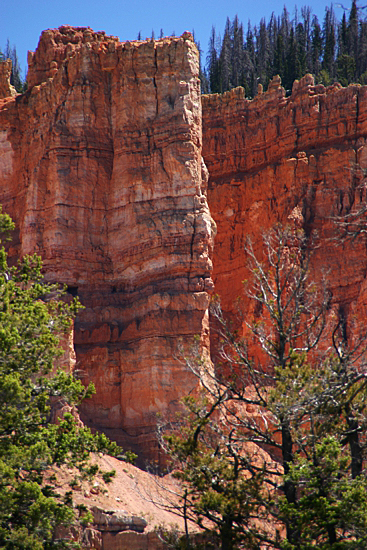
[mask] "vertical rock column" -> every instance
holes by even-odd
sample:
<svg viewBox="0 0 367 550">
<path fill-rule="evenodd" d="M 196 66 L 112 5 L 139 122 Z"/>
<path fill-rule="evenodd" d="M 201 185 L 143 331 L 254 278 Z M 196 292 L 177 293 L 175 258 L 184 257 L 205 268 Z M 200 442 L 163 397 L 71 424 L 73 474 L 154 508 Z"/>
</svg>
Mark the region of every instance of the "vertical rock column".
<svg viewBox="0 0 367 550">
<path fill-rule="evenodd" d="M 180 38 L 117 46 L 113 60 L 106 68 L 111 80 L 111 118 L 114 159 L 108 199 L 108 252 L 113 268 L 109 289 L 96 300 L 92 295 L 85 301 L 93 306 L 83 312 L 77 325 L 78 357 L 81 367 L 96 384 L 98 392 L 94 400 L 83 407 L 83 418 L 104 431 L 123 445 L 128 445 L 141 454 L 154 456 L 156 447 L 155 435 L 156 415 L 176 406 L 179 400 L 197 385 L 197 380 L 186 368 L 180 350 L 181 343 L 192 343 L 196 334 L 201 335 L 204 345 L 208 345 L 208 326 L 207 313 L 209 294 L 212 289 L 210 256 L 213 236 L 213 227 L 206 200 L 207 173 L 201 157 L 201 107 L 197 49 L 189 32 Z M 85 347 L 85 337 L 88 333 L 88 348 Z"/>
<path fill-rule="evenodd" d="M 97 394 L 82 405 L 81 416 L 88 425 L 105 432 L 124 446 L 137 451 L 141 460 L 157 456 L 155 430 L 157 413 L 176 407 L 180 399 L 197 385 L 197 380 L 187 369 L 180 355 L 181 344 L 190 346 L 196 334 L 209 349 L 207 304 L 211 290 L 213 224 L 206 200 L 207 172 L 202 160 L 201 113 L 198 54 L 190 32 L 181 37 L 143 42 L 120 43 L 117 38 L 86 28 L 63 27 L 43 32 L 36 52 L 29 54 L 28 92 L 20 97 L 0 101 L 0 201 L 15 220 L 18 230 L 11 251 L 11 258 L 36 251 L 43 257 L 46 279 L 65 283 L 72 295 L 78 295 L 85 308 L 75 321 L 76 371 L 86 383 L 94 382 Z"/>
</svg>

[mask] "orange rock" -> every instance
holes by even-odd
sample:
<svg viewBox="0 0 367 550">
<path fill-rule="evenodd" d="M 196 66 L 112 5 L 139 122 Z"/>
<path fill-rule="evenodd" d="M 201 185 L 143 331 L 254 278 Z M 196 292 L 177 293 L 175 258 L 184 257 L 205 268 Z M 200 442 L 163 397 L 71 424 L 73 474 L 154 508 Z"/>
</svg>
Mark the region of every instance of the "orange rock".
<svg viewBox="0 0 367 550">
<path fill-rule="evenodd" d="M 76 370 L 85 382 L 94 381 L 98 394 L 81 408 L 82 420 L 114 437 L 117 441 L 138 451 L 142 460 L 154 452 L 156 414 L 174 405 L 198 383 L 179 358 L 179 342 L 191 342 L 195 334 L 200 334 L 204 345 L 208 346 L 208 305 L 211 283 L 213 227 L 206 199 L 207 175 L 201 156 L 201 109 L 197 49 L 189 32 L 178 38 L 126 43 L 87 28 L 64 27 L 43 32 L 36 52 L 29 55 L 28 93 L 6 103 L 0 111 L 0 168 L 1 174 L 0 201 L 16 222 L 18 230 L 10 251 L 12 257 L 37 252 L 43 257 L 46 280 L 64 282 L 72 295 L 77 293 L 85 307 L 75 322 Z"/>
<path fill-rule="evenodd" d="M 0 100 L 9 97 L 16 97 L 17 93 L 14 87 L 10 83 L 11 71 L 12 67 L 12 63 L 10 59 L 6 60 L 0 62 Z"/>
<path fill-rule="evenodd" d="M 140 453 L 141 458 L 157 456 L 154 432 L 156 414 L 175 404 L 198 383 L 179 358 L 181 346 L 189 345 L 198 333 L 205 351 L 209 350 L 208 301 L 214 285 L 211 278 L 213 257 L 215 288 L 226 311 L 233 314 L 235 299 L 242 294 L 242 280 L 249 278 L 244 248 L 245 239 L 250 235 L 255 249 L 259 250 L 262 232 L 292 215 L 294 224 L 302 224 L 308 234 L 317 232 L 319 245 L 314 254 L 312 276 L 317 279 L 326 267 L 334 309 L 343 308 L 344 314 L 362 322 L 367 303 L 365 242 L 362 238 L 348 244 L 336 240 L 339 231 L 332 218 L 355 209 L 366 199 L 358 185 L 367 167 L 367 87 L 315 86 L 311 74 L 294 83 L 291 97 L 286 97 L 279 78 L 275 76 L 267 91 L 247 101 L 242 88 L 203 98 L 203 130 L 198 70 L 198 52 L 189 32 L 178 38 L 120 43 L 118 39 L 90 29 L 65 26 L 43 32 L 36 52 L 29 54 L 28 91 L 22 95 L 0 99 L 0 201 L 18 225 L 9 252 L 11 259 L 36 251 L 43 257 L 46 280 L 66 283 L 72 295 L 78 294 L 85 307 L 75 322 L 76 369 L 85 382 L 94 381 L 98 394 L 81 408 L 82 420 Z M 219 229 L 213 254 L 215 226 L 211 213 Z"/>
<path fill-rule="evenodd" d="M 215 291 L 221 296 L 223 309 L 234 317 L 236 298 L 244 296 L 242 281 L 250 278 L 244 248 L 246 238 L 250 237 L 256 250 L 260 251 L 262 233 L 278 222 L 287 223 L 292 212 L 298 211 L 304 219 L 302 225 L 308 234 L 317 235 L 317 246 L 312 257 L 311 277 L 318 280 L 322 273 L 326 274 L 334 308 L 342 308 L 346 316 L 351 311 L 366 310 L 365 274 L 367 270 L 366 241 L 364 235 L 352 242 L 340 242 L 340 229 L 333 219 L 359 207 L 365 199 L 365 190 L 359 187 L 367 167 L 367 88 L 355 85 L 344 88 L 337 84 L 327 89 L 320 85 L 314 86 L 312 75 L 307 75 L 300 81 L 295 82 L 291 96 L 286 98 L 277 76 L 267 91 L 251 101 L 244 99 L 244 92 L 237 88 L 222 95 L 203 96 L 203 155 L 210 174 L 208 193 L 209 207 L 218 229 L 213 258 Z"/>
</svg>

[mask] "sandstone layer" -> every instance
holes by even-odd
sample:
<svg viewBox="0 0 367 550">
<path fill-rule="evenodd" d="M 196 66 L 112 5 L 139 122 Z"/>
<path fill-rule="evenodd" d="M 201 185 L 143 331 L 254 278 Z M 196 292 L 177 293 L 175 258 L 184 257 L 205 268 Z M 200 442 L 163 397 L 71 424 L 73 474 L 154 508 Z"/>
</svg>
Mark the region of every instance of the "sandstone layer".
<svg viewBox="0 0 367 550">
<path fill-rule="evenodd" d="M 36 52 L 29 54 L 28 92 L 13 97 L 8 84 L 9 66 L 0 64 L 0 100 L 0 201 L 18 224 L 10 250 L 11 259 L 34 251 L 42 255 L 47 280 L 65 282 L 71 295 L 78 295 L 85 307 L 75 322 L 76 370 L 85 382 L 94 381 L 98 394 L 81 408 L 82 420 L 139 453 L 141 458 L 157 456 L 154 430 L 157 413 L 172 407 L 197 384 L 180 357 L 181 346 L 189 344 L 198 333 L 205 349 L 209 349 L 208 301 L 213 288 L 211 276 L 213 254 L 215 287 L 226 311 L 233 314 L 235 301 L 242 293 L 242 280 L 249 277 L 243 244 L 248 236 L 259 250 L 262 231 L 296 216 L 308 234 L 317 235 L 318 246 L 313 257 L 313 277 L 317 279 L 324 269 L 335 308 L 351 319 L 363 320 L 367 311 L 366 238 L 343 242 L 338 239 L 340 230 L 333 219 L 358 209 L 365 200 L 364 174 L 367 168 L 367 87 L 315 86 L 310 74 L 295 84 L 289 98 L 276 77 L 267 90 L 249 102 L 240 87 L 222 95 L 204 96 L 202 118 L 198 72 L 198 52 L 189 32 L 179 38 L 120 43 L 118 39 L 90 29 L 66 27 L 43 32 Z M 211 214 L 219 227 L 215 248 L 212 254 L 214 226 Z M 207 164 L 210 174 L 207 196 Z"/>
<path fill-rule="evenodd" d="M 28 92 L 24 95 L 5 99 L 0 105 L 0 202 L 16 223 L 17 229 L 10 251 L 12 257 L 36 252 L 43 257 L 46 280 L 64 282 L 72 295 L 78 295 L 85 308 L 75 322 L 76 369 L 85 382 L 94 381 L 97 395 L 81 407 L 81 417 L 88 424 L 106 433 L 121 444 L 139 452 L 140 459 L 156 456 L 154 427 L 157 413 L 176 405 L 180 397 L 195 387 L 196 381 L 180 359 L 180 346 L 200 333 L 204 347 L 208 345 L 208 300 L 212 289 L 210 256 L 213 238 L 213 226 L 206 199 L 207 173 L 201 157 L 202 137 L 198 54 L 190 32 L 179 38 L 121 43 L 115 38 L 83 28 L 64 27 L 43 32 L 36 52 L 29 54 Z"/>
<path fill-rule="evenodd" d="M 10 83 L 11 72 L 12 64 L 11 60 L 5 60 L 0 62 L 0 100 L 9 97 L 16 97 L 17 93 L 14 87 Z"/>
<path fill-rule="evenodd" d="M 335 310 L 344 316 L 364 318 L 367 312 L 366 275 L 367 271 L 366 238 L 362 235 L 356 240 L 340 241 L 341 229 L 334 219 L 359 209 L 366 199 L 364 177 L 367 167 L 367 88 L 356 85 L 343 88 L 339 84 L 326 88 L 321 85 L 315 86 L 311 75 L 306 75 L 300 82 L 296 81 L 290 97 L 286 97 L 278 76 L 274 78 L 267 92 L 259 94 L 251 101 L 245 99 L 243 88 L 238 88 L 221 95 L 203 96 L 203 155 L 210 174 L 208 196 L 210 210 L 218 228 L 213 258 L 215 291 L 221 296 L 223 309 L 234 316 L 236 299 L 244 294 L 242 281 L 250 278 L 248 259 L 244 251 L 246 239 L 250 237 L 255 250 L 260 251 L 263 232 L 278 223 L 289 223 L 289 218 L 297 214 L 307 235 L 313 235 L 317 243 L 312 259 L 312 277 L 317 280 L 324 272 Z"/>
</svg>

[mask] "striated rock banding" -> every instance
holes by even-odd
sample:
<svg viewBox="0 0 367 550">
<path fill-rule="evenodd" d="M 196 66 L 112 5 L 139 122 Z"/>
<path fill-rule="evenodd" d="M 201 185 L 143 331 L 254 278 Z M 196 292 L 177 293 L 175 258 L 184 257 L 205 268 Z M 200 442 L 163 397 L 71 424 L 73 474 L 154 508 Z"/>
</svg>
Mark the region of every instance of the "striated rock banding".
<svg viewBox="0 0 367 550">
<path fill-rule="evenodd" d="M 87 28 L 64 27 L 43 32 L 36 52 L 30 55 L 29 92 L 14 99 L 4 100 L 0 114 L 0 201 L 14 219 L 18 229 L 10 251 L 12 258 L 36 251 L 43 257 L 46 279 L 66 283 L 71 294 L 77 294 L 85 307 L 75 322 L 76 369 L 85 382 L 93 381 L 97 389 L 97 395 L 81 408 L 81 417 L 86 423 L 105 432 L 120 443 L 138 451 L 141 459 L 156 456 L 154 427 L 157 413 L 175 405 L 181 396 L 197 385 L 196 381 L 179 357 L 180 342 L 191 342 L 195 334 L 201 334 L 203 346 L 208 346 L 208 300 L 212 290 L 210 257 L 213 241 L 213 226 L 206 199 L 207 173 L 201 157 L 201 110 L 197 49 L 189 32 L 178 38 L 126 43 Z"/>
<path fill-rule="evenodd" d="M 286 97 L 278 76 L 273 79 L 268 90 L 249 102 L 240 87 L 222 95 L 203 96 L 201 112 L 197 49 L 189 32 L 178 38 L 125 43 L 89 28 L 62 27 L 43 32 L 36 52 L 29 54 L 28 92 L 14 97 L 8 85 L 9 66 L 0 65 L 0 200 L 18 225 L 9 253 L 12 259 L 37 251 L 43 258 L 47 280 L 64 282 L 72 295 L 78 295 L 85 306 L 75 323 L 76 368 L 81 378 L 95 383 L 98 394 L 81 408 L 81 419 L 144 457 L 158 457 L 154 433 L 156 414 L 176 405 L 179 399 L 197 385 L 180 357 L 180 349 L 200 334 L 203 348 L 209 350 L 208 301 L 214 285 L 211 278 L 213 257 L 215 287 L 226 311 L 233 314 L 235 299 L 242 294 L 242 281 L 249 277 L 243 246 L 248 235 L 258 249 L 262 232 L 277 222 L 285 223 L 295 216 L 308 233 L 318 234 L 318 246 L 313 258 L 313 277 L 317 279 L 325 267 L 335 308 L 351 319 L 363 320 L 367 311 L 367 265 L 364 238 L 349 242 L 337 242 L 338 229 L 332 219 L 358 208 L 366 199 L 362 183 L 367 164 L 367 87 L 315 86 L 310 74 L 294 84 L 291 96 Z M 219 229 L 213 254 L 215 222 Z"/>
<path fill-rule="evenodd" d="M 324 272 L 336 311 L 351 320 L 355 314 L 362 320 L 367 312 L 366 287 L 367 259 L 365 238 L 340 242 L 340 230 L 335 219 L 359 208 L 366 201 L 366 191 L 362 181 L 367 168 L 367 88 L 355 84 L 343 89 L 338 83 L 327 88 L 315 84 L 311 75 L 307 75 L 294 83 L 291 96 L 286 97 L 278 76 L 274 78 L 267 92 L 258 95 L 251 101 L 245 99 L 243 88 L 238 88 L 221 95 L 203 96 L 203 155 L 210 174 L 208 189 L 208 200 L 211 213 L 218 227 L 213 259 L 215 291 L 221 296 L 223 309 L 234 316 L 237 298 L 244 295 L 242 281 L 250 277 L 244 252 L 245 240 L 250 237 L 256 250 L 260 250 L 262 233 L 278 222 L 285 224 L 297 213 L 307 234 L 317 236 L 311 267 L 311 277 L 317 280 Z"/>
</svg>

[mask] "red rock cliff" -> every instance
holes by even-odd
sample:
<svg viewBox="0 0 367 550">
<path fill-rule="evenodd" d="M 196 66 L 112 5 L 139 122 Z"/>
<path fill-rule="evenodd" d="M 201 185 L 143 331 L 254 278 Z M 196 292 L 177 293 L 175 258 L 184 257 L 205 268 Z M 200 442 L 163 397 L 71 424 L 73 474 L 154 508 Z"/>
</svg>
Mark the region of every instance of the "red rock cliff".
<svg viewBox="0 0 367 550">
<path fill-rule="evenodd" d="M 194 334 L 201 334 L 204 346 L 208 346 L 208 303 L 211 290 L 213 225 L 208 206 L 219 228 L 213 257 L 216 290 L 229 313 L 242 290 L 241 281 L 248 277 L 243 249 L 246 236 L 250 236 L 257 248 L 263 230 L 296 214 L 309 234 L 317 230 L 320 245 L 314 256 L 313 271 L 316 278 L 325 266 L 335 306 L 364 317 L 367 303 L 365 239 L 337 243 L 338 230 L 331 218 L 357 208 L 365 198 L 365 189 L 359 185 L 367 167 L 367 87 L 351 86 L 347 88 L 315 86 L 310 75 L 294 85 L 292 95 L 287 99 L 278 79 L 274 79 L 266 93 L 245 101 L 242 89 L 203 98 L 203 152 L 197 51 L 189 32 L 178 38 L 142 42 L 120 43 L 118 39 L 83 28 L 62 27 L 42 34 L 36 53 L 29 55 L 29 92 L 12 97 L 6 80 L 9 66 L 2 70 L 6 99 L 0 99 L 0 200 L 19 227 L 9 254 L 14 257 L 35 251 L 43 257 L 47 279 L 67 283 L 72 294 L 78 294 L 85 307 L 75 323 L 76 367 L 86 381 L 94 381 L 98 395 L 81 409 L 83 420 L 144 455 L 154 456 L 155 414 L 174 404 L 196 384 L 179 359 L 180 341 L 191 342 Z M 207 199 L 207 172 L 201 154 L 211 172 Z"/>
<path fill-rule="evenodd" d="M 16 222 L 18 233 L 10 253 L 17 256 L 36 251 L 42 256 L 47 279 L 67 283 L 72 294 L 78 294 L 85 307 L 75 323 L 76 368 L 86 382 L 93 381 L 97 390 L 96 396 L 82 407 L 81 416 L 85 422 L 105 432 L 122 444 L 138 451 L 141 457 L 154 455 L 156 413 L 172 406 L 197 383 L 179 359 L 179 341 L 192 341 L 194 334 L 202 334 L 203 345 L 208 345 L 208 299 L 212 288 L 211 275 L 212 223 L 206 199 L 207 173 L 201 157 L 201 110 L 197 49 L 189 32 L 181 37 L 156 41 L 124 43 L 88 28 L 63 27 L 43 32 L 36 52 L 29 55 L 29 91 L 24 95 L 2 100 L 0 114 L 0 201 Z"/>
<path fill-rule="evenodd" d="M 357 209 L 365 197 L 366 190 L 359 185 L 367 168 L 367 87 L 353 86 L 346 88 L 335 85 L 326 89 L 321 85 L 315 86 L 310 74 L 299 82 L 295 82 L 291 96 L 286 98 L 279 77 L 275 77 L 268 90 L 251 101 L 244 99 L 243 88 L 238 88 L 224 94 L 203 97 L 203 155 L 210 174 L 208 196 L 211 213 L 217 224 L 218 230 L 213 257 L 215 290 L 221 297 L 224 310 L 230 313 L 234 311 L 234 303 L 237 297 L 243 295 L 242 281 L 249 278 L 244 250 L 245 240 L 250 235 L 255 249 L 260 245 L 262 232 L 278 222 L 286 223 L 289 217 L 296 212 L 300 217 L 307 234 L 318 234 L 318 247 L 315 251 L 312 262 L 313 277 L 318 278 L 322 270 L 325 271 L 335 307 L 341 308 L 346 316 L 352 311 L 363 317 L 366 313 L 366 276 L 367 270 L 366 239 L 362 238 L 342 243 L 335 238 L 340 230 L 332 219 Z"/>
</svg>

